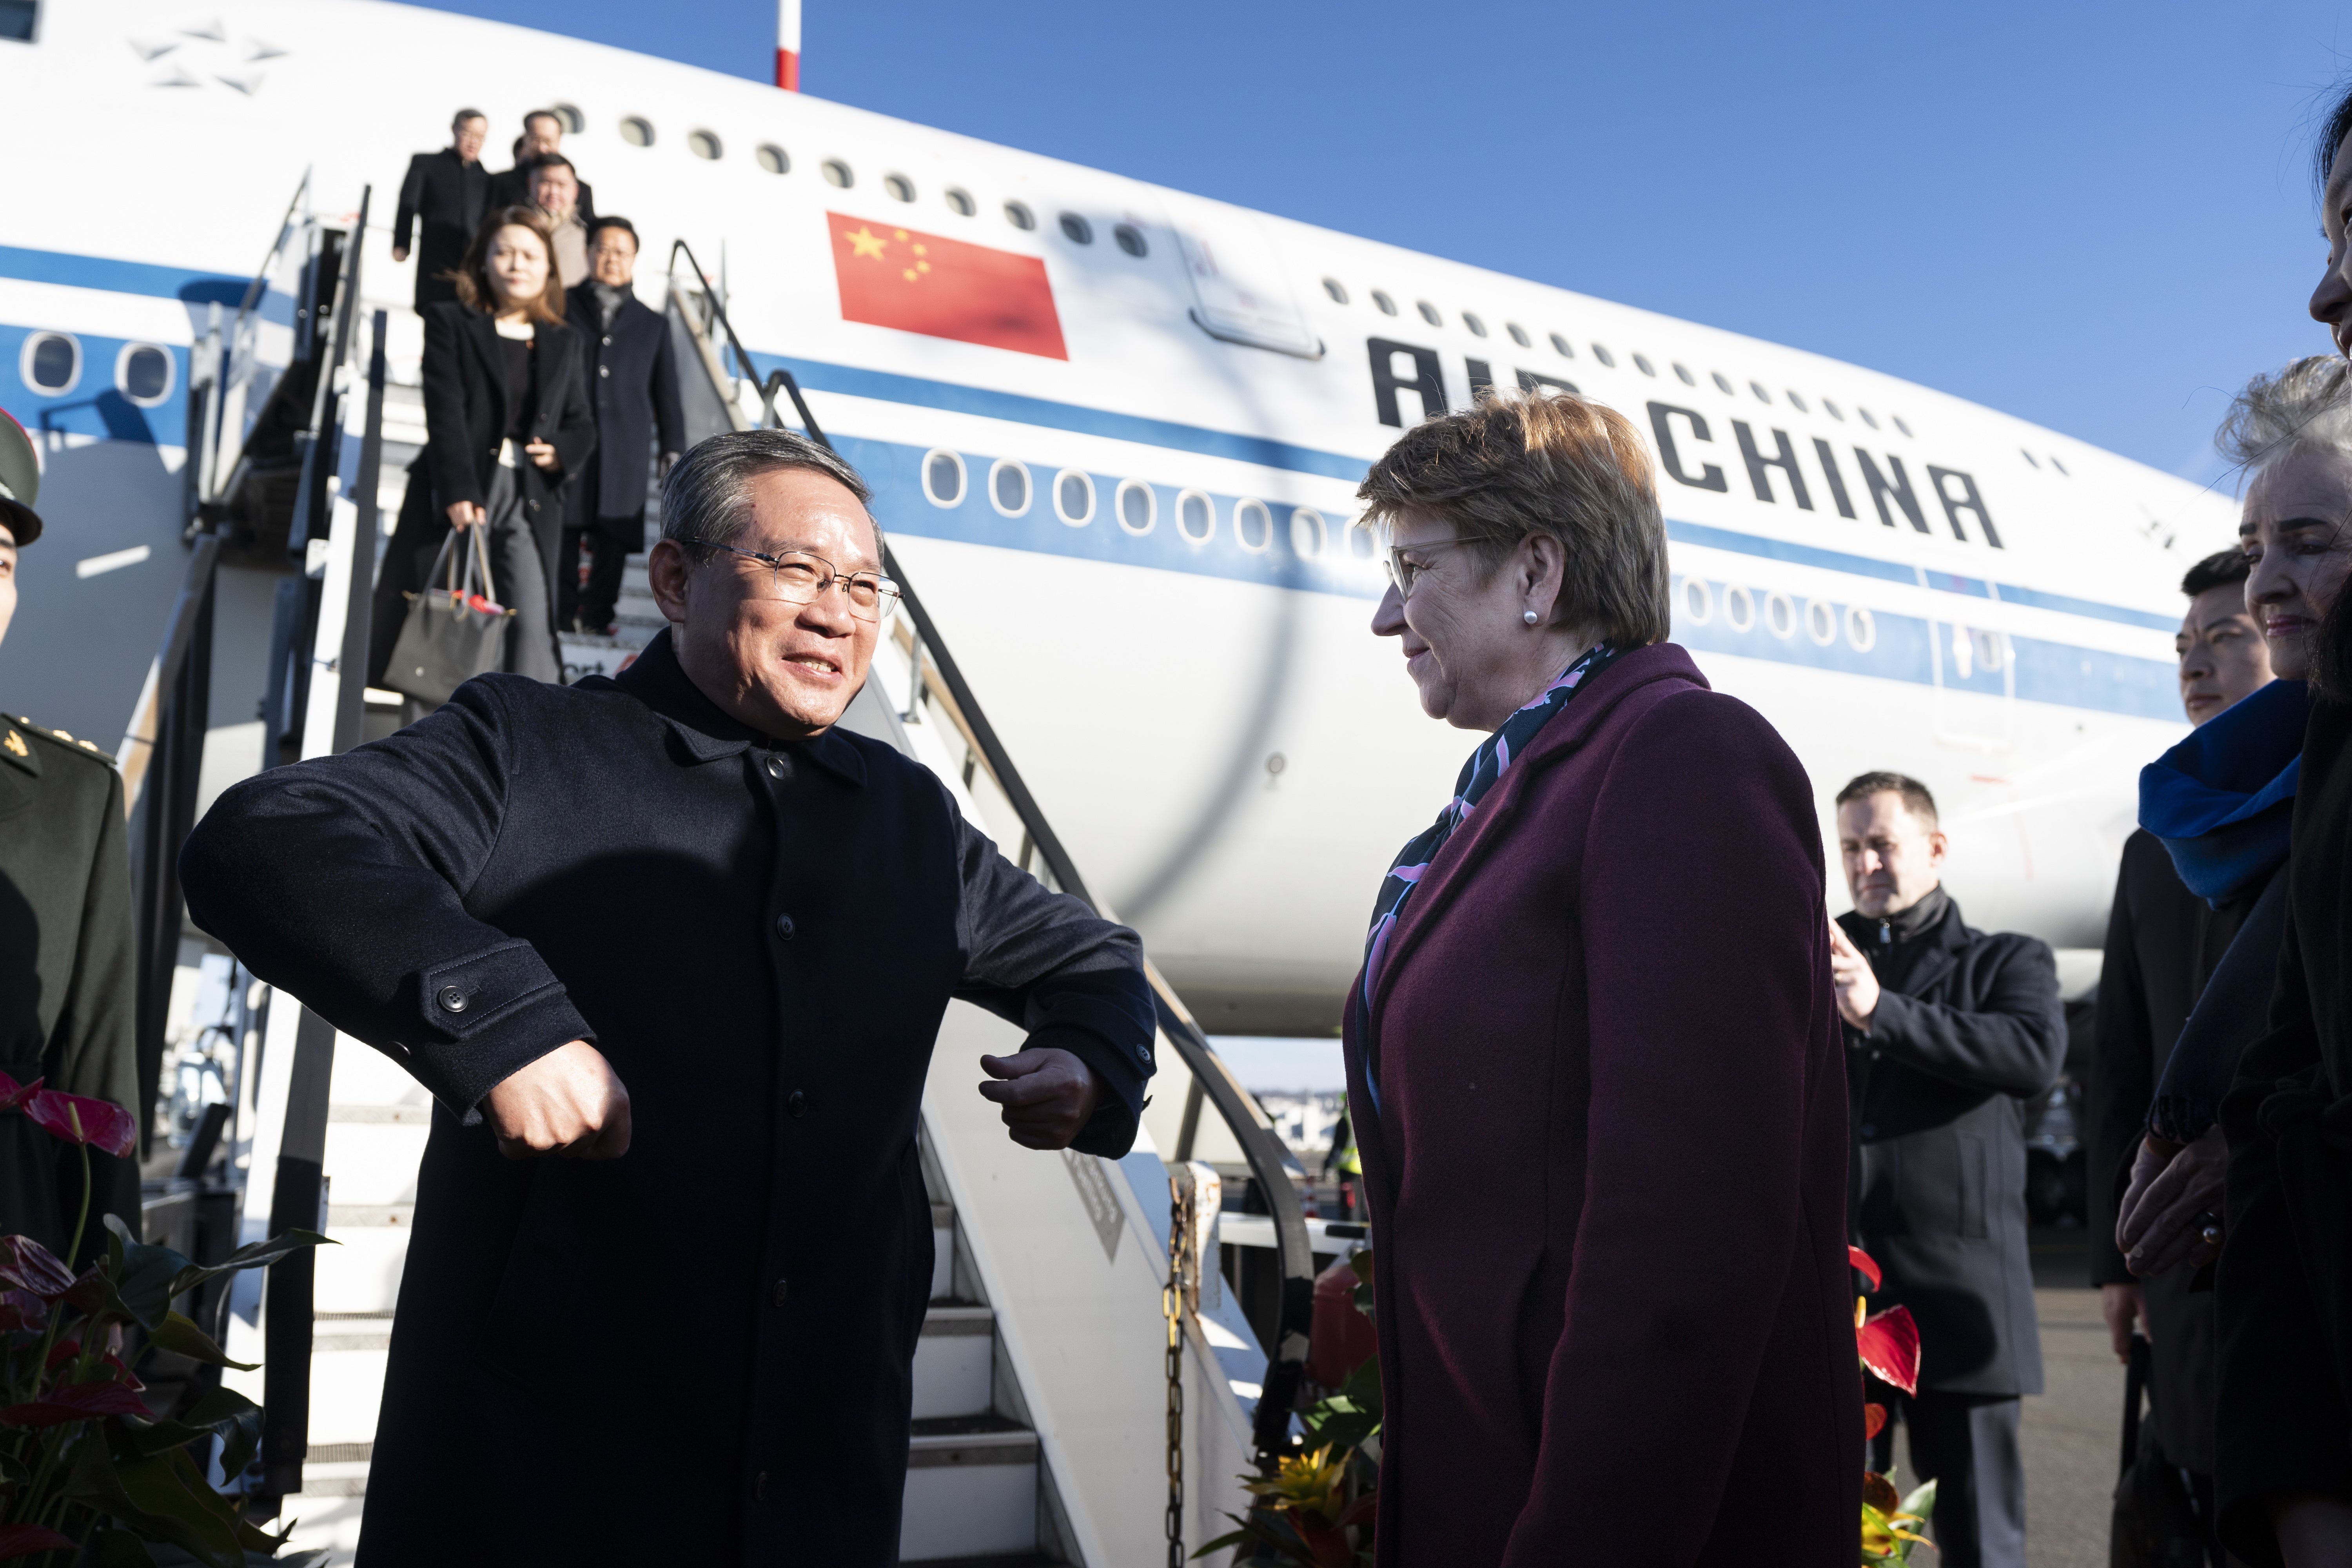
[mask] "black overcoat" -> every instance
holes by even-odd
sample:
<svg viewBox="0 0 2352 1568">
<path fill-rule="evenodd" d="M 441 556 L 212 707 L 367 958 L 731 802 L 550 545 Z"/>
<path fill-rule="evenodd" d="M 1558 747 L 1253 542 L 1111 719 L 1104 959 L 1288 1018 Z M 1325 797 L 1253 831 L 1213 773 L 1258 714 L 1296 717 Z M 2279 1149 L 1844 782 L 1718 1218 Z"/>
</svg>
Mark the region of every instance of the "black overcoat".
<svg viewBox="0 0 2352 1568">
<path fill-rule="evenodd" d="M 1858 1164 L 1855 1186 L 1860 1241 L 1885 1270 L 1885 1287 L 1871 1307 L 1907 1306 L 1920 1330 L 1922 1389 L 1990 1395 L 2039 1394 L 2042 1377 L 2028 1245 L 2022 1100 L 2047 1089 L 2063 1063 L 2065 1029 L 2053 956 L 2048 945 L 2026 935 L 1973 931 L 1947 897 L 1941 921 L 1888 952 L 1879 921 L 1849 912 L 1837 922 L 1873 961 L 1883 987 L 1868 1034 L 1846 1028 Z"/>
<path fill-rule="evenodd" d="M 447 275 L 457 269 L 484 213 L 490 176 L 478 162 L 465 163 L 452 147 L 414 155 L 400 191 L 393 239 L 394 247 L 410 247 L 414 229 L 421 225 L 412 253 L 415 268 L 415 304 L 420 311 L 430 303 L 456 300 L 456 290 Z"/>
<path fill-rule="evenodd" d="M 683 453 L 688 442 L 671 332 L 665 319 L 629 293 L 607 326 L 592 281 L 569 289 L 567 317 L 584 346 L 582 366 L 597 429 L 597 451 L 567 493 L 567 527 L 596 527 L 627 541 L 633 552 L 641 547 L 652 442 L 657 430 L 663 453 Z"/>
<path fill-rule="evenodd" d="M 895 1562 L 916 1346 L 929 1296 L 933 1241 L 915 1136 L 935 1033 L 951 995 L 977 1000 L 1088 1062 L 1104 1089 L 1077 1149 L 1114 1156 L 1129 1148 L 1151 1062 L 1151 1010 L 1135 937 L 1018 871 L 961 818 L 936 778 L 885 745 L 836 730 L 808 744 L 771 745 L 725 717 L 685 679 L 664 632 L 624 676 L 562 688 L 496 674 L 467 682 L 442 710 L 383 742 L 259 774 L 226 793 L 190 839 L 182 861 L 192 914 L 263 976 L 404 1065 L 436 1098 L 394 1332 L 359 1556 L 369 1567 L 530 1563 L 819 1563 L 881 1568 Z M 634 1145 L 613 1162 L 502 1159 L 476 1106 L 509 1073 L 572 1037 L 593 1038 L 632 1092 Z"/>
<path fill-rule="evenodd" d="M 143 1102 L 135 1048 L 135 940 L 121 783 L 110 755 L 21 718 L 0 718 L 0 1068 L 21 1086 L 44 1078 L 50 1089 L 110 1101 L 137 1112 Z M 0 1233 L 27 1234 L 62 1256 L 69 1243 L 82 1194 L 81 1155 L 20 1113 L 0 1114 Z M 92 1154 L 92 1207 L 83 1233 L 82 1261 L 105 1247 L 101 1214 L 117 1214 L 136 1231 L 141 1220 L 137 1160 Z"/>
</svg>

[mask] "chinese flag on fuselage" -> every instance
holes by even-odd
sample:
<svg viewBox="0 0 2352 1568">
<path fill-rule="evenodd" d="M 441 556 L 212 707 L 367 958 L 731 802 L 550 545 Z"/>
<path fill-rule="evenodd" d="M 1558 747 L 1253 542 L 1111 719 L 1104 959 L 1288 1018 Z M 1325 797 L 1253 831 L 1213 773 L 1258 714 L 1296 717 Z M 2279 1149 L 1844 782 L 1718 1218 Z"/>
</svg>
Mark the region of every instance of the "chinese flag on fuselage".
<svg viewBox="0 0 2352 1568">
<path fill-rule="evenodd" d="M 1043 259 L 828 212 L 842 313 L 845 320 L 1059 359 L 1068 358 Z"/>
</svg>

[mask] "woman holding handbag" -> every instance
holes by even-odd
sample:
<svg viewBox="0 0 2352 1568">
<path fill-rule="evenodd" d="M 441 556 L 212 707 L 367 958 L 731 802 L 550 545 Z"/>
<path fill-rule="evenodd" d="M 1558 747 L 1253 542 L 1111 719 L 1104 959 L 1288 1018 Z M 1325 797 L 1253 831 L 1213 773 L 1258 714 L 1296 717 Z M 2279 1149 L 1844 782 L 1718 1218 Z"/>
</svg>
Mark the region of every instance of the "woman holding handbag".
<svg viewBox="0 0 2352 1568">
<path fill-rule="evenodd" d="M 455 530 L 485 529 L 494 595 L 510 608 L 503 669 L 553 683 L 562 677 L 551 604 L 562 517 L 558 492 L 566 476 L 579 471 L 596 442 L 593 416 L 581 384 L 582 344 L 564 319 L 565 303 L 545 219 L 532 208 L 509 207 L 487 215 L 453 279 L 458 299 L 424 306 L 423 392 L 428 432 L 427 462 L 436 504 Z"/>
</svg>

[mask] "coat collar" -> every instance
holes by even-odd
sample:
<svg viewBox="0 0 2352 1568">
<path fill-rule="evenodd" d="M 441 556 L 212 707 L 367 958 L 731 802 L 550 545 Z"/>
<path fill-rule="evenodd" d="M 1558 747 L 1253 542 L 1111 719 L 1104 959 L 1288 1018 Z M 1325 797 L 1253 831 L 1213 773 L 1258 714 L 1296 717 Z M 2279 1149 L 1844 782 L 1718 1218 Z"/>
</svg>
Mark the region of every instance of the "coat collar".
<svg viewBox="0 0 2352 1568">
<path fill-rule="evenodd" d="M 1957 963 L 1958 956 L 1978 934 L 1967 928 L 1956 900 L 1945 890 L 1942 916 L 1932 928 L 1916 932 L 1905 945 L 1918 952 L 1900 982 L 1903 994 L 1916 995 L 1927 990 Z M 1867 955 L 1876 944 L 1878 921 L 1850 911 L 1835 919 L 1855 945 Z"/>
<path fill-rule="evenodd" d="M 811 740 L 777 742 L 725 714 L 687 677 L 675 654 L 670 629 L 665 627 L 611 684 L 633 697 L 667 721 L 688 753 L 698 763 L 736 756 L 753 747 L 784 750 L 816 763 L 845 782 L 861 787 L 866 783 L 866 763 L 856 746 L 837 726 Z"/>
<path fill-rule="evenodd" d="M 1708 690 L 1707 681 L 1680 646 L 1661 642 L 1618 657 L 1546 724 L 1476 810 L 1471 822 L 1453 836 L 1423 882 L 1406 902 L 1375 988 L 1373 1009 L 1383 1005 L 1413 946 L 1457 895 L 1500 837 L 1532 779 L 1576 751 L 1620 704 L 1640 689 L 1664 681 L 1677 681 Z"/>
</svg>

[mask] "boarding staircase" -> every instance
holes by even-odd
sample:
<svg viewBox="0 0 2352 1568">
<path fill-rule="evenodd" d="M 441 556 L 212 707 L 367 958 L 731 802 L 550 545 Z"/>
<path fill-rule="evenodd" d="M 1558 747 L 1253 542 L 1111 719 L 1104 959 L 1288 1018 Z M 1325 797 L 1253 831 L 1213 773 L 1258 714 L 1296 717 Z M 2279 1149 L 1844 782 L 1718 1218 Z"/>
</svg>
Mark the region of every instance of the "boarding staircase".
<svg viewBox="0 0 2352 1568">
<path fill-rule="evenodd" d="M 979 1054 L 1017 1048 L 1019 1031 L 979 1008 L 953 1004 L 936 1047 L 919 1135 L 938 1247 L 931 1304 L 919 1342 L 900 1557 L 910 1563 L 1122 1565 L 1198 1547 L 1248 1504 L 1238 1479 L 1290 1445 L 1314 1264 L 1306 1221 L 1271 1127 L 1157 974 L 1160 1068 L 1135 1151 L 1120 1161 L 1020 1150 L 973 1089 Z M 230 988 L 236 1087 L 230 1167 L 243 1174 L 245 1239 L 318 1221 L 338 1245 L 241 1280 L 219 1322 L 230 1356 L 265 1366 L 227 1379 L 266 1405 L 264 1452 L 245 1480 L 258 1510 L 297 1521 L 293 1541 L 347 1563 L 357 1536 L 420 1162 L 435 1112 L 427 1094 L 386 1058 L 265 987 Z M 272 635 L 271 761 L 338 751 L 400 722 L 397 699 L 358 689 L 370 582 L 425 432 L 417 372 L 422 345 L 408 284 L 362 207 L 355 221 L 305 216 L 310 238 L 278 249 L 334 272 L 311 308 L 333 312 L 304 382 L 299 352 L 263 394 L 236 379 L 244 314 L 205 344 L 218 370 L 204 389 L 213 430 L 192 488 L 192 525 L 291 561 Z M 1088 895 L 911 584 L 907 602 L 845 722 L 929 766 L 966 812 L 1050 886 Z M 718 291 L 681 245 L 663 287 L 695 436 L 785 418 L 823 441 L 815 416 L 786 374 L 755 384 Z M 638 557 L 631 561 L 614 637 L 564 636 L 571 675 L 618 670 L 660 627 Z M 1259 1288 L 1254 1326 L 1219 1255 L 1219 1191 L 1248 1187 L 1260 1215 L 1243 1221 Z M 308 397 L 312 421 L 277 442 L 266 414 Z M 1192 1290 L 1171 1301 L 1171 1248 L 1192 1270 Z M 275 533 L 269 485 L 295 515 Z"/>
</svg>

